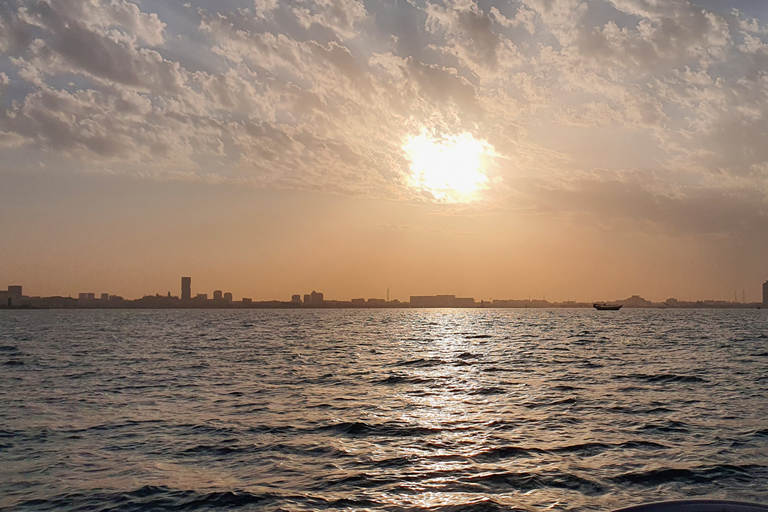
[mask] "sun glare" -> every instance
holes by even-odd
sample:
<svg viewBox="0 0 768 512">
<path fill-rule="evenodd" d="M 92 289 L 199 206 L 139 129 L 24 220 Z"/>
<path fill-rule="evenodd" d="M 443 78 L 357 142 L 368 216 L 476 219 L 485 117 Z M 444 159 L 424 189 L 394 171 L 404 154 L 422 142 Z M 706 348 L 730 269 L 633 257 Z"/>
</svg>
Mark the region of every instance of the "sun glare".
<svg viewBox="0 0 768 512">
<path fill-rule="evenodd" d="M 493 147 L 487 141 L 475 139 L 473 135 L 467 132 L 457 135 L 436 137 L 424 130 L 417 136 L 408 138 L 402 148 L 406 153 L 411 162 L 411 186 L 429 193 L 439 202 L 467 202 L 477 199 L 478 192 L 487 188 L 488 178 L 484 171 L 484 157 L 494 155 Z"/>
</svg>

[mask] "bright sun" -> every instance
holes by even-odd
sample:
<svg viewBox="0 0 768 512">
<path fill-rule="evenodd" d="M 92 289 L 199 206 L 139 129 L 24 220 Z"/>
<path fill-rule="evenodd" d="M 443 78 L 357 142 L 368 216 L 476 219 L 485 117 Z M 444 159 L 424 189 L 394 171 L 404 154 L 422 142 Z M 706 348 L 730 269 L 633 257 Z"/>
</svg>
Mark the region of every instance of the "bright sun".
<svg viewBox="0 0 768 512">
<path fill-rule="evenodd" d="M 483 169 L 483 157 L 494 155 L 493 147 L 486 141 L 476 139 L 468 132 L 457 135 L 436 137 L 424 130 L 417 136 L 408 138 L 402 148 L 411 160 L 411 185 L 423 191 L 431 193 L 436 200 L 443 202 L 466 202 L 476 199 L 478 191 L 487 188 L 488 178 Z"/>
</svg>

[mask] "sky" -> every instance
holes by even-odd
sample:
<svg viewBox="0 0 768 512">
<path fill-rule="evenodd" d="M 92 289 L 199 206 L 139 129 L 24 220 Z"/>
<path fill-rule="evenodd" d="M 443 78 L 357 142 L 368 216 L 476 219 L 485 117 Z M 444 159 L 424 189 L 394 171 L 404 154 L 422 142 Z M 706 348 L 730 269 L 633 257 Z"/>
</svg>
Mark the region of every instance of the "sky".
<svg viewBox="0 0 768 512">
<path fill-rule="evenodd" d="M 651 300 L 682 299 L 761 300 L 761 285 L 768 277 L 768 3 L 761 0 L 464 0 L 448 1 L 396 0 L 133 0 L 8 1 L 0 3 L 0 287 L 20 283 L 31 296 L 105 292 L 135 298 L 147 294 L 179 293 L 181 275 L 192 276 L 192 294 L 220 289 L 257 300 L 280 299 L 317 290 L 332 300 L 365 297 L 408 299 L 410 295 L 447 294 L 483 299 L 614 300 L 637 294 Z"/>
</svg>

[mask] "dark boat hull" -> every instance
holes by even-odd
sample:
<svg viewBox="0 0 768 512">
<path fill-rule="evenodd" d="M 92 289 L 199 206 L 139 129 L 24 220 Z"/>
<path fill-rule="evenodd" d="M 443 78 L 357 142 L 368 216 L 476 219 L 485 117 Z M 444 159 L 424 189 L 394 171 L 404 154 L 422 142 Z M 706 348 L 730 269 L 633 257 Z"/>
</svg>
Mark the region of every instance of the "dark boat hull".
<svg viewBox="0 0 768 512">
<path fill-rule="evenodd" d="M 613 305 L 601 304 L 595 303 L 597 304 L 593 304 L 593 307 L 598 310 L 603 311 L 615 311 L 621 309 L 622 305 Z"/>
<path fill-rule="evenodd" d="M 647 504 L 619 509 L 613 512 L 768 512 L 768 506 L 760 504 L 732 501 L 710 500 L 684 500 L 680 501 L 672 501 Z"/>
</svg>

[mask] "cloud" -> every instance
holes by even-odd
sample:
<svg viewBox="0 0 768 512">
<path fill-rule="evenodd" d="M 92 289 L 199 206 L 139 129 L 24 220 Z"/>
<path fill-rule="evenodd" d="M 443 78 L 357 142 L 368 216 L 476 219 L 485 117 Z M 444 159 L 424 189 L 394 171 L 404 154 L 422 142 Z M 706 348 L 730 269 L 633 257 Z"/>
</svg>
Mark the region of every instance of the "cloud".
<svg viewBox="0 0 768 512">
<path fill-rule="evenodd" d="M 708 10 L 689 0 L 518 0 L 514 2 L 341 0 L 258 0 L 236 11 L 214 1 L 161 15 L 146 11 L 145 4 L 123 0 L 16 0 L 0 4 L 0 146 L 23 160 L 66 159 L 79 168 L 109 168 L 142 176 L 198 176 L 262 187 L 320 190 L 339 194 L 419 201 L 427 200 L 407 185 L 408 163 L 402 149 L 404 139 L 425 129 L 448 135 L 467 132 L 492 144 L 501 155 L 488 171 L 494 181 L 485 203 L 494 207 L 629 217 L 703 233 L 707 225 L 723 231 L 744 221 L 763 229 L 768 173 L 768 24 L 734 9 Z M 584 142 L 604 139 L 622 136 L 621 147 L 634 148 L 597 171 L 594 152 Z M 706 201 L 721 220 L 717 222 L 704 212 Z M 654 177 L 650 182 L 632 181 L 640 175 Z"/>
</svg>

